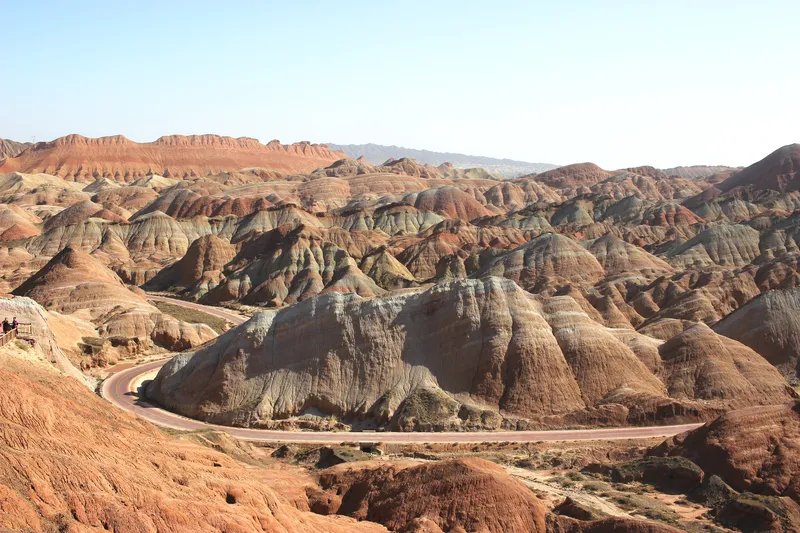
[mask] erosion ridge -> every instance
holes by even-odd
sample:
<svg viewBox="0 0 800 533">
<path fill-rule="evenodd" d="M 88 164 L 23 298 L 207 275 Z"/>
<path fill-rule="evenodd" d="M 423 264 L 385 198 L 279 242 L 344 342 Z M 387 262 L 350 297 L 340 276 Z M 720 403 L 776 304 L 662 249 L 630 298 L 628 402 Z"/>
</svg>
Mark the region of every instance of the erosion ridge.
<svg viewBox="0 0 800 533">
<path fill-rule="evenodd" d="M 478 309 L 460 313 L 459 318 L 497 330 L 496 339 L 515 339 L 502 357 L 473 364 L 472 374 L 456 385 L 435 368 L 435 358 L 377 365 L 382 384 L 365 375 L 357 386 L 374 394 L 319 399 L 317 391 L 287 380 L 288 403 L 278 408 L 263 396 L 244 394 L 261 408 L 233 409 L 247 424 L 269 424 L 299 416 L 347 415 L 361 421 L 405 428 L 502 427 L 637 424 L 706 420 L 729 408 L 787 400 L 797 374 L 791 317 L 795 299 L 764 295 L 762 302 L 781 301 L 767 345 L 748 338 L 740 324 L 761 293 L 788 293 L 798 282 L 799 195 L 794 191 L 722 186 L 729 180 L 704 173 L 683 177 L 645 166 L 613 171 L 586 162 L 511 180 L 445 166 L 435 167 L 404 158 L 373 165 L 362 160 L 339 159 L 302 173 L 280 174 L 260 168 L 241 168 L 192 177 L 152 174 L 136 178 L 98 177 L 86 185 L 46 174 L 11 173 L 0 176 L 0 195 L 6 206 L 0 214 L 0 282 L 6 290 L 30 295 L 69 319 L 86 340 L 74 335 L 67 353 L 93 352 L 82 364 L 101 370 L 119 357 L 100 357 L 89 347 L 125 338 L 131 355 L 154 347 L 191 348 L 212 338 L 200 326 L 170 319 L 124 285 L 139 286 L 207 304 L 282 308 L 320 298 L 312 307 L 322 310 L 328 304 L 348 315 L 376 305 L 378 320 L 368 326 L 388 332 L 382 313 L 420 313 L 416 300 L 438 282 L 441 300 L 459 302 L 478 279 L 497 276 L 474 301 Z M 169 136 L 150 144 L 170 150 L 192 149 L 211 157 L 217 150 L 320 154 L 312 145 L 290 150 L 279 144 L 209 136 Z M 525 365 L 546 360 L 536 376 L 567 374 L 560 393 L 573 400 L 532 401 L 527 407 L 513 399 L 532 382 Z M 70 136 L 22 152 L 83 148 L 126 152 L 137 144 L 120 136 L 98 139 Z M 368 336 L 363 349 L 354 336 L 339 339 L 330 353 L 366 352 L 377 341 L 387 353 L 394 353 L 393 342 L 446 336 L 447 328 L 378 340 Z M 515 335 L 518 313 L 536 313 L 550 332 L 545 345 Z M 732 175 L 761 175 L 786 166 L 795 149 L 791 145 Z M 86 258 L 76 286 L 52 276 L 67 249 Z M 508 301 L 494 297 L 515 287 L 537 296 L 534 304 L 516 296 Z M 421 420 L 413 411 L 432 402 L 442 410 Z M 295 376 L 336 374 L 324 369 L 305 369 Z M 285 368 L 266 368 L 254 383 L 277 371 L 286 380 Z M 318 354 L 302 363 L 333 364 Z M 412 377 L 390 382 L 407 367 Z M 706 372 L 707 380 L 691 379 L 691 372 Z M 604 364 L 591 357 L 594 352 L 604 354 Z M 731 344 L 717 333 L 744 342 Z M 483 320 L 495 312 L 500 322 Z M 785 380 L 769 369 L 776 364 Z M 261 350 L 256 342 L 244 351 Z"/>
</svg>

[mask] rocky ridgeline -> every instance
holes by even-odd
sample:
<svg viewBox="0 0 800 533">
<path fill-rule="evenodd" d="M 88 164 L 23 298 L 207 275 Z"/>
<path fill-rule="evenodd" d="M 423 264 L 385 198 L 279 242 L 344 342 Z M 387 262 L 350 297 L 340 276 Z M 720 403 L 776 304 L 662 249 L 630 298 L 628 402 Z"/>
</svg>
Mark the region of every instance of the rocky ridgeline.
<svg viewBox="0 0 800 533">
<path fill-rule="evenodd" d="M 643 412 L 630 412 L 629 401 L 583 390 L 580 410 L 623 405 L 609 420 L 647 421 L 665 400 L 681 403 L 669 416 L 701 418 L 718 409 L 719 405 L 689 406 L 686 402 L 720 402 L 730 407 L 769 399 L 739 382 L 735 394 L 694 392 L 702 384 L 670 384 L 682 372 L 646 345 L 683 335 L 700 346 L 713 337 L 694 326 L 701 322 L 757 351 L 791 381 L 797 378 L 798 347 L 792 342 L 799 327 L 793 318 L 794 300 L 762 293 L 791 290 L 799 281 L 800 196 L 793 184 L 798 148 L 792 144 L 726 179 L 713 167 L 672 174 L 648 166 L 609 171 L 586 162 L 512 180 L 501 180 L 484 172 L 418 164 L 412 159 L 391 159 L 378 166 L 352 159 L 325 162 L 300 175 L 255 168 L 208 172 L 194 176 L 161 175 L 88 177 L 89 183 L 75 183 L 54 175 L 14 172 L 0 175 L 0 286 L 25 292 L 76 322 L 85 333 L 148 340 L 169 349 L 194 346 L 208 339 L 208 333 L 160 317 L 140 296 L 122 287 L 119 281 L 213 305 L 251 305 L 278 308 L 327 294 L 354 294 L 366 299 L 391 296 L 397 290 L 419 291 L 430 283 L 501 276 L 539 297 L 567 297 L 597 326 L 616 329 L 638 348 L 639 357 L 664 390 L 652 390 Z M 260 151 L 309 158 L 324 156 L 322 149 L 304 145 L 289 150 L 274 142 L 264 146 L 252 140 L 199 136 L 163 138 L 152 144 L 166 150 L 195 150 L 195 162 L 223 150 L 233 153 Z M 61 269 L 47 263 L 68 248 L 88 255 L 93 262 L 84 288 L 48 290 L 40 270 Z M 144 149 L 122 137 L 91 139 L 73 136 L 27 149 L 39 155 L 81 149 L 107 154 Z M 718 359 L 691 348 L 697 369 L 737 362 L 740 349 L 720 348 Z M 771 303 L 763 312 L 775 317 L 762 336 L 757 325 L 742 326 L 758 301 Z M 528 420 L 565 414 L 545 410 L 518 415 Z M 474 394 L 469 386 L 458 391 L 444 387 L 445 395 Z M 102 272 L 118 277 L 113 283 L 95 283 Z M 81 311 L 53 299 L 61 291 L 61 301 L 80 301 Z M 114 312 L 102 300 L 121 302 Z M 506 413 L 499 401 L 491 409 Z M 745 181 L 731 188 L 731 180 Z"/>
</svg>

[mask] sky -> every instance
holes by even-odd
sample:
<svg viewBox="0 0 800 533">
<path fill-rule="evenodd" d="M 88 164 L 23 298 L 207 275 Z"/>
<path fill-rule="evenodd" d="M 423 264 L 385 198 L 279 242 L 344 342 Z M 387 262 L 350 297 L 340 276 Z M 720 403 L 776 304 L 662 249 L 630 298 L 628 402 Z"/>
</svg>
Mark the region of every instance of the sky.
<svg viewBox="0 0 800 533">
<path fill-rule="evenodd" d="M 123 2 L 1 0 L 4 52 L 0 68 L 0 138 L 43 141 L 76 132 L 91 137 L 119 134 L 143 143 L 168 134 L 211 133 L 268 140 L 382 144 L 558 164 L 591 161 L 609 169 L 648 164 L 660 167 L 697 164 L 748 165 L 783 145 L 800 141 L 800 108 L 797 104 L 800 3 L 796 0 L 550 1 L 295 1 L 211 2 L 170 0 Z"/>
</svg>

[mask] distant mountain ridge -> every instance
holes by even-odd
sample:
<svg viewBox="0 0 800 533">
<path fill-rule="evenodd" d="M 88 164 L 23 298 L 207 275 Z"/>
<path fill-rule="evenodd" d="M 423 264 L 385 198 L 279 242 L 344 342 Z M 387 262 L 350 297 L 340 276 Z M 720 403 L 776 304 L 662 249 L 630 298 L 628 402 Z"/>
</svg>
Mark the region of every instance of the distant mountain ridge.
<svg viewBox="0 0 800 533">
<path fill-rule="evenodd" d="M 439 152 L 401 147 L 380 145 L 371 143 L 367 144 L 350 144 L 342 145 L 331 143 L 326 143 L 331 150 L 342 151 L 348 156 L 354 159 L 363 156 L 368 162 L 378 165 L 383 163 L 389 159 L 412 158 L 423 164 L 429 164 L 435 166 L 448 162 L 457 168 L 480 167 L 508 178 L 518 177 L 523 175 L 542 172 L 556 168 L 558 165 L 543 163 L 533 163 L 507 159 L 503 159 L 446 152 Z"/>
<path fill-rule="evenodd" d="M 137 143 L 121 135 L 92 138 L 72 134 L 47 142 L 39 142 L 22 150 L 17 155 L 0 160 L 0 174 L 12 172 L 51 174 L 72 181 L 90 182 L 99 177 L 128 182 L 153 174 L 176 178 L 201 177 L 216 173 L 234 171 L 245 168 L 261 168 L 284 174 L 299 174 L 328 166 L 335 161 L 346 158 L 344 153 L 330 151 L 327 146 L 302 142 L 284 145 L 275 139 L 264 145 L 258 139 L 243 137 L 235 138 L 211 134 L 199 135 L 166 135 L 152 142 Z M 7 143 L 10 148 L 19 149 L 18 143 Z"/>
<path fill-rule="evenodd" d="M 32 145 L 31 143 L 14 141 L 9 139 L 4 139 L 0 138 L 0 160 L 8 158 L 15 157 Z"/>
</svg>

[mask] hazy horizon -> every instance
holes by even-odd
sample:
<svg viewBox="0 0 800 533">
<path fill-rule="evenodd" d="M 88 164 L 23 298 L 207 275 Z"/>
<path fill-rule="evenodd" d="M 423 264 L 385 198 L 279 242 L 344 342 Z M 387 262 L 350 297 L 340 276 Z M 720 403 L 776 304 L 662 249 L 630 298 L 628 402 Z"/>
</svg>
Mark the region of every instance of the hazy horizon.
<svg viewBox="0 0 800 533">
<path fill-rule="evenodd" d="M 0 87 L 0 137 L 21 141 L 44 141 L 72 133 L 93 137 L 121 134 L 137 142 L 150 142 L 163 135 L 212 133 L 267 141 L 394 145 L 409 148 L 560 165 L 589 161 L 609 169 L 649 164 L 661 168 L 683 165 L 749 165 L 783 145 L 799 141 L 795 126 L 800 113 L 791 103 L 800 75 L 793 66 L 797 40 L 793 25 L 800 12 L 796 2 L 677 2 L 666 5 L 577 2 L 568 7 L 511 2 L 489 8 L 477 3 L 407 3 L 402 9 L 369 3 L 325 4 L 234 3 L 223 6 L 149 2 L 115 5 L 91 2 L 69 5 L 53 2 L 28 5 L 0 0 L 6 19 L 7 40 L 18 50 L 5 60 L 6 83 Z"/>
</svg>

